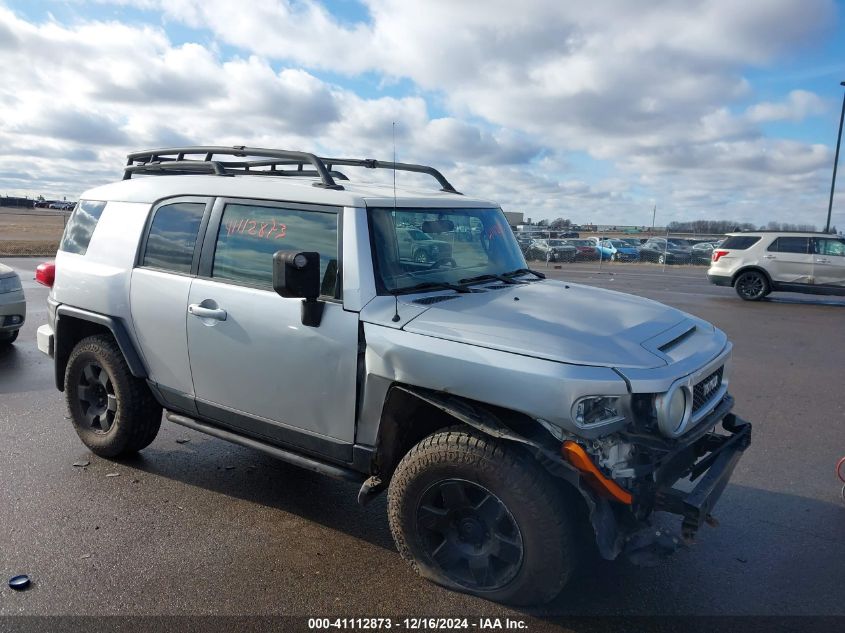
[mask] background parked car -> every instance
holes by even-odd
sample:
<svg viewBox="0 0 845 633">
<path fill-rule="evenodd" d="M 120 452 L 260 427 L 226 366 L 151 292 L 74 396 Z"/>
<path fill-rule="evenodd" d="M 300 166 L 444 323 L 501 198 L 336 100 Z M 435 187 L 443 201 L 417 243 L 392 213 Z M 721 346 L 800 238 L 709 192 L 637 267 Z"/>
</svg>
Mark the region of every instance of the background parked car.
<svg viewBox="0 0 845 633">
<path fill-rule="evenodd" d="M 613 261 L 639 261 L 639 250 L 633 246 L 621 240 L 613 239 L 601 241 L 598 247 L 600 254 L 603 259 L 609 259 Z"/>
<path fill-rule="evenodd" d="M 0 347 L 13 343 L 16 339 L 20 329 L 24 324 L 26 313 L 26 303 L 19 276 L 12 268 L 0 263 Z"/>
<path fill-rule="evenodd" d="M 648 239 L 640 250 L 640 260 L 656 262 L 661 264 L 666 263 L 689 263 L 692 257 L 691 248 L 689 244 L 685 240 L 678 238 L 670 238 L 654 237 Z"/>
<path fill-rule="evenodd" d="M 443 261 L 449 261 L 452 256 L 452 247 L 447 241 L 435 240 L 421 230 L 414 228 L 407 229 L 397 229 L 396 233 L 398 242 L 399 254 L 400 259 L 413 261 L 419 264 L 431 264 Z"/>
<path fill-rule="evenodd" d="M 701 242 L 693 245 L 691 249 L 691 257 L 693 263 L 709 264 L 715 247 L 715 243 L 709 242 Z"/>
<path fill-rule="evenodd" d="M 571 262 L 575 260 L 577 251 L 576 247 L 561 239 L 538 239 L 533 241 L 528 251 L 528 259 L 557 262 Z"/>
<path fill-rule="evenodd" d="M 571 239 L 566 241 L 576 248 L 575 259 L 577 261 L 584 261 L 595 260 L 599 258 L 599 250 L 593 240 L 585 239 Z"/>
</svg>

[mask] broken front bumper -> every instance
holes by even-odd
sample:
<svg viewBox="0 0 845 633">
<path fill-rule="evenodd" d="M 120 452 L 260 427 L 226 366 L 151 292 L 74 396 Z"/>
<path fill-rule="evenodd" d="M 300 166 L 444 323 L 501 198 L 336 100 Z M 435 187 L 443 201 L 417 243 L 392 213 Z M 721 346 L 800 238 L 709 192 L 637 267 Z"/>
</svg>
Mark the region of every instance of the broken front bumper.
<svg viewBox="0 0 845 633">
<path fill-rule="evenodd" d="M 670 512 L 682 516 L 682 536 L 688 540 L 710 517 L 710 512 L 724 490 L 745 449 L 750 445 L 751 425 L 730 412 L 722 420 L 722 427 L 731 434 L 727 435 L 710 432 L 671 455 L 655 473 L 656 490 L 654 510 Z M 672 486 L 681 478 L 687 478 L 697 485 L 690 491 L 682 491 Z"/>
<path fill-rule="evenodd" d="M 750 445 L 751 425 L 730 412 L 733 405 L 733 398 L 727 395 L 708 416 L 677 443 L 657 457 L 652 465 L 643 465 L 635 484 L 630 488 L 631 502 L 622 503 L 590 485 L 579 488 L 587 503 L 599 551 L 604 558 L 612 560 L 623 554 L 635 562 L 651 562 L 655 556 L 670 553 L 691 540 L 698 529 L 706 522 L 714 523 L 710 513 L 723 492 L 744 450 Z M 666 512 L 681 516 L 681 532 L 655 523 L 655 512 Z M 726 434 L 716 431 L 720 423 Z"/>
</svg>

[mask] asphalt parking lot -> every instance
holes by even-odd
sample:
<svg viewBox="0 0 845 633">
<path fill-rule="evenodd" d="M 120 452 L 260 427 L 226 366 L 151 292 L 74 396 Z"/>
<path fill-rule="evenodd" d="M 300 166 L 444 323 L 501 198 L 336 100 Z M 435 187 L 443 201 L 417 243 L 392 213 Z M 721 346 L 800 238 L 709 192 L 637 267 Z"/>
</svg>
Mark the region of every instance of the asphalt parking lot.
<svg viewBox="0 0 845 633">
<path fill-rule="evenodd" d="M 554 616 L 631 615 L 844 615 L 845 511 L 833 465 L 845 452 L 845 406 L 841 387 L 845 369 L 845 300 L 782 293 L 760 303 L 741 302 L 731 289 L 708 285 L 702 267 L 667 268 L 644 264 L 573 264 L 547 270 L 551 276 L 649 297 L 704 318 L 726 331 L 735 344 L 732 381 L 737 413 L 754 423 L 754 438 L 715 511 L 721 527 L 702 529 L 694 546 L 650 569 L 621 562 L 594 562 L 554 603 L 538 609 L 516 610 L 441 589 L 418 578 L 396 553 L 387 526 L 384 497 L 363 509 L 356 504 L 356 488 L 165 422 L 154 444 L 131 462 L 113 462 L 93 456 L 76 438 L 53 383 L 52 362 L 35 348 L 35 329 L 46 321 L 46 289 L 31 282 L 37 259 L 1 259 L 20 271 L 28 301 L 28 318 L 17 344 L 0 356 L 0 615 L 138 615 L 483 616 L 525 619 L 534 630 L 547 627 Z M 35 582 L 29 592 L 11 592 L 4 580 L 19 572 L 29 574 Z"/>
</svg>

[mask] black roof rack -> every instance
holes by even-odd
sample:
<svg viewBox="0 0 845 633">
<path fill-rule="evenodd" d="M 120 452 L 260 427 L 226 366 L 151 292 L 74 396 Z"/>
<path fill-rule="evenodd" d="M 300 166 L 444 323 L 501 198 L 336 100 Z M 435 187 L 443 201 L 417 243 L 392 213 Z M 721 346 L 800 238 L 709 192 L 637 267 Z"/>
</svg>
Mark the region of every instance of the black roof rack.
<svg viewBox="0 0 845 633">
<path fill-rule="evenodd" d="M 439 171 L 430 166 L 362 159 L 327 158 L 304 152 L 256 148 L 241 146 L 228 147 L 222 146 L 196 146 L 179 148 L 166 148 L 128 153 L 123 179 L 130 179 L 133 174 L 161 175 L 168 174 L 180 175 L 201 173 L 228 176 L 239 174 L 278 176 L 315 176 L 321 178 L 314 186 L 338 190 L 344 188 L 334 180 L 349 180 L 344 174 L 333 170 L 336 165 L 361 167 L 372 169 L 389 169 L 427 174 L 435 178 L 441 186 L 441 190 L 449 193 L 460 194 Z M 265 160 L 218 160 L 217 156 L 238 158 L 257 157 Z M 296 169 L 277 169 L 285 166 L 296 166 Z M 311 165 L 313 169 L 305 170 L 304 165 Z"/>
</svg>

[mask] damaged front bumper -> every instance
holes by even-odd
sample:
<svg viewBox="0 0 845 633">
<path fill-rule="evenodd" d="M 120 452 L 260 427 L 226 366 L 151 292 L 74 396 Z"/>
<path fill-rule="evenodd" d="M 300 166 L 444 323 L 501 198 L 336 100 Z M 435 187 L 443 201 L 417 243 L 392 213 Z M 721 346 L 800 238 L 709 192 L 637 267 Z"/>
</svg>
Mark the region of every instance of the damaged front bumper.
<svg viewBox="0 0 845 633">
<path fill-rule="evenodd" d="M 731 435 L 723 435 L 712 432 L 707 434 L 675 455 L 656 472 L 657 488 L 654 510 L 670 512 L 682 516 L 682 536 L 689 540 L 703 524 L 710 519 L 710 512 L 721 495 L 744 451 L 750 445 L 751 433 L 751 424 L 742 420 L 733 414 L 728 414 L 722 421 L 722 426 Z M 680 477 L 688 477 L 691 482 L 698 482 L 691 491 L 685 492 L 672 486 Z"/>
<path fill-rule="evenodd" d="M 710 513 L 727 485 L 735 467 L 750 443 L 752 425 L 729 412 L 734 400 L 728 396 L 705 421 L 684 440 L 662 455 L 648 474 L 639 477 L 632 489 L 632 503 L 628 505 L 617 503 L 601 494 L 585 494 L 600 553 L 605 559 L 614 559 L 623 554 L 634 562 L 646 564 L 691 542 L 698 529 L 705 523 L 716 524 Z M 664 512 L 681 516 L 680 530 L 655 525 L 655 512 Z M 727 434 L 718 432 L 716 428 L 719 423 Z M 690 483 L 681 488 L 676 485 L 685 480 Z"/>
</svg>

